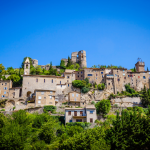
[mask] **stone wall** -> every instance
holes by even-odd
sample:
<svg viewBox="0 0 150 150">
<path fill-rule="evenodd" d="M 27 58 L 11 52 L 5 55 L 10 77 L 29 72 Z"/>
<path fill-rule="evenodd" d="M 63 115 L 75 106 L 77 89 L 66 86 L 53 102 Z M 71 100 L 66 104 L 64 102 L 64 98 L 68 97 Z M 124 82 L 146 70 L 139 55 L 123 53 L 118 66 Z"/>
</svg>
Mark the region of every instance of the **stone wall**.
<svg viewBox="0 0 150 150">
<path fill-rule="evenodd" d="M 112 106 L 113 105 L 117 104 L 119 107 L 129 107 L 138 106 L 142 106 L 141 100 L 140 97 L 132 97 L 134 98 L 130 97 L 123 97 L 125 98 L 121 98 L 111 99 Z"/>
</svg>

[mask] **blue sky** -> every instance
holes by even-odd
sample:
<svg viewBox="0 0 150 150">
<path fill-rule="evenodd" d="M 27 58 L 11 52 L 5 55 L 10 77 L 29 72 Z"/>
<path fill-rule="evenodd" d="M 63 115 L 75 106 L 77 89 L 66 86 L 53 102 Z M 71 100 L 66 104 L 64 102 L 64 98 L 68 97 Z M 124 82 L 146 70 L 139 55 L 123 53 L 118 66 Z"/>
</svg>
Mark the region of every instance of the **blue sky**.
<svg viewBox="0 0 150 150">
<path fill-rule="evenodd" d="M 109 64 L 120 66 L 120 65 L 129 69 L 134 67 L 138 57 L 142 58 L 146 65 L 150 70 L 150 8 L 149 10 L 150 1 L 142 0 L 138 1 L 130 0 L 123 1 L 119 0 L 117 1 L 113 0 L 109 1 L 93 0 L 56 0 L 58 1 L 50 0 L 9 0 L 5 1 L 1 0 L 0 3 L 0 61 L 6 68 L 11 66 L 15 68 L 19 68 L 24 57 L 28 56 L 34 59 L 38 59 L 40 65 L 48 64 L 51 60 L 54 65 L 59 65 L 61 58 L 66 58 L 71 55 L 71 52 L 82 50 L 86 50 L 87 54 L 87 63 L 88 67 L 95 65 L 111 65 Z"/>
</svg>

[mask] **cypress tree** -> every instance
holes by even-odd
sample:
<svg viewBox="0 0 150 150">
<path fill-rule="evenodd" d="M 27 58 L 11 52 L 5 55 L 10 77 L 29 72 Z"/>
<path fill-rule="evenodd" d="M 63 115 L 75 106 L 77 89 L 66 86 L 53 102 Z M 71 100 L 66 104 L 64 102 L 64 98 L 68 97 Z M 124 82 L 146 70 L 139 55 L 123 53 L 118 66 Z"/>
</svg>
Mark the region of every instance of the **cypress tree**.
<svg viewBox="0 0 150 150">
<path fill-rule="evenodd" d="M 70 67 L 72 64 L 70 57 L 68 55 L 68 60 L 67 67 Z"/>
</svg>

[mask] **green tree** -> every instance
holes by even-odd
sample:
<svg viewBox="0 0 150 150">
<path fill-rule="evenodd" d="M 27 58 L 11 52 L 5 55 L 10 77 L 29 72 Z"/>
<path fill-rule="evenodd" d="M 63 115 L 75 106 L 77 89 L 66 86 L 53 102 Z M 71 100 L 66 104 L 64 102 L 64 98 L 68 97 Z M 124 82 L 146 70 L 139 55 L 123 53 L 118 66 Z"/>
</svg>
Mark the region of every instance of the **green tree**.
<svg viewBox="0 0 150 150">
<path fill-rule="evenodd" d="M 62 60 L 61 59 L 60 66 L 64 68 L 65 66 L 65 62 L 66 61 Z"/>
<path fill-rule="evenodd" d="M 100 90 L 104 90 L 105 88 L 105 84 L 103 82 L 102 84 L 98 84 L 98 89 Z"/>
<path fill-rule="evenodd" d="M 87 85 L 89 84 L 89 79 L 87 78 L 83 79 L 85 80 Z"/>
<path fill-rule="evenodd" d="M 13 83 L 13 87 L 20 86 L 22 85 L 22 77 L 18 75 L 14 74 L 10 75 L 7 79 L 7 80 L 11 80 Z"/>
<path fill-rule="evenodd" d="M 106 135 L 107 143 L 111 145 L 111 149 L 120 150 L 132 149 L 136 149 L 140 150 L 147 149 L 150 145 L 149 141 L 150 139 L 150 127 L 149 129 L 150 124 L 150 120 L 148 116 L 147 117 L 143 117 L 142 118 L 141 113 L 137 113 L 134 109 L 134 112 L 122 111 L 122 115 L 120 117 L 118 112 L 115 120 L 114 120 L 110 129 L 106 131 Z"/>
<path fill-rule="evenodd" d="M 85 87 L 82 88 L 82 93 L 87 93 L 89 90 L 89 88 Z"/>
<path fill-rule="evenodd" d="M 103 116 L 107 114 L 110 110 L 111 109 L 111 105 L 110 100 L 106 100 L 105 99 L 101 100 L 101 101 L 96 103 L 95 105 L 97 113 L 97 114 L 101 113 Z"/>
<path fill-rule="evenodd" d="M 68 62 L 66 67 L 70 67 L 72 64 L 70 57 L 68 55 Z"/>
<path fill-rule="evenodd" d="M 72 83 L 73 86 L 77 88 L 81 88 L 86 86 L 86 81 L 82 80 L 83 81 L 79 80 L 74 80 Z"/>
<path fill-rule="evenodd" d="M 145 107 L 149 105 L 150 105 L 150 101 L 149 92 L 148 90 L 148 93 L 144 84 L 144 88 L 142 92 L 143 96 L 142 94 L 142 103 L 144 107 L 145 105 Z"/>
</svg>

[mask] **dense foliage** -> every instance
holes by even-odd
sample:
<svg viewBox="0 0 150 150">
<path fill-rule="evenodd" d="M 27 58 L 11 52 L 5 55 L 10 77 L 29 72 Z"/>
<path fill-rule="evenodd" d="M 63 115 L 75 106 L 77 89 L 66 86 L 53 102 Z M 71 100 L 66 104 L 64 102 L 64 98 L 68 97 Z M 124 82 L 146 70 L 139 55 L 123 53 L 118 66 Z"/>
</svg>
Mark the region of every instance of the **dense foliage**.
<svg viewBox="0 0 150 150">
<path fill-rule="evenodd" d="M 50 116 L 48 113 L 38 114 L 29 114 L 22 110 L 13 113 L 12 116 L 5 116 L 0 112 L 0 149 L 7 150 L 7 149 L 16 150 L 65 150 L 63 149 L 70 150 L 83 150 L 87 149 L 96 150 L 121 150 L 136 149 L 140 150 L 145 149 L 149 149 L 150 145 L 150 108 L 147 109 L 147 113 L 143 115 L 144 112 L 139 111 L 139 107 L 135 107 L 135 108 L 127 110 L 122 110 L 121 117 L 118 112 L 117 115 L 108 115 L 105 122 L 97 121 L 96 120 L 97 126 L 92 129 L 89 129 L 89 123 L 78 122 L 76 123 L 67 123 L 65 127 L 59 120 L 59 117 Z"/>
<path fill-rule="evenodd" d="M 101 68 L 114 69 L 120 68 L 123 69 L 125 67 L 120 66 L 108 65 L 109 66 L 105 65 L 93 65 L 92 68 Z"/>
<path fill-rule="evenodd" d="M 98 114 L 102 114 L 104 116 L 110 111 L 111 107 L 111 105 L 110 100 L 106 100 L 104 99 L 100 101 L 95 104 L 96 110 Z"/>
<path fill-rule="evenodd" d="M 50 111 L 52 113 L 56 111 L 56 106 L 51 105 L 47 106 L 49 105 L 45 106 L 44 107 L 44 112 L 48 111 L 49 112 Z"/>
</svg>

